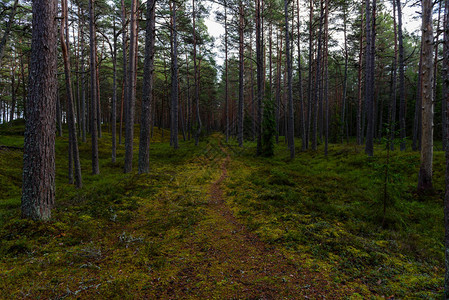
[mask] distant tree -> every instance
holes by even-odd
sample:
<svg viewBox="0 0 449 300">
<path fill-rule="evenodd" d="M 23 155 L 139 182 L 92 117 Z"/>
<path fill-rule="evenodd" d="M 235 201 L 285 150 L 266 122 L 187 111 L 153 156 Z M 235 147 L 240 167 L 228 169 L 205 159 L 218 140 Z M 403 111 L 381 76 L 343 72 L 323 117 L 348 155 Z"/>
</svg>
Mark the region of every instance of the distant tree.
<svg viewBox="0 0 449 300">
<path fill-rule="evenodd" d="M 2 39 L 0 41 L 0 62 L 2 61 L 6 44 L 12 27 L 16 13 L 18 4 L 18 0 L 14 0 L 14 2 L 11 8 L 10 9 L 10 16 L 8 22 L 7 22 L 5 31 L 4 31 Z"/>
<path fill-rule="evenodd" d="M 260 154 L 262 150 L 262 104 L 263 90 L 264 74 L 263 65 L 264 57 L 263 59 L 262 40 L 262 35 L 263 29 L 261 25 L 261 0 L 256 0 L 256 5 L 255 9 L 256 15 L 255 19 L 256 21 L 256 53 L 257 73 L 257 125 L 254 132 L 257 136 L 257 153 Z M 253 117 L 255 123 L 256 118 Z"/>
<path fill-rule="evenodd" d="M 40 220 L 48 220 L 51 216 L 51 210 L 54 204 L 55 196 L 55 147 L 56 115 L 57 83 L 56 79 L 57 71 L 57 0 L 34 0 L 32 6 L 32 38 L 30 64 L 29 91 L 28 95 L 26 127 L 24 146 L 23 187 L 21 207 L 23 217 Z"/>
<path fill-rule="evenodd" d="M 293 159 L 295 158 L 294 132 L 294 119 L 293 104 L 292 81 L 292 66 L 290 50 L 291 46 L 290 41 L 290 36 L 288 14 L 288 0 L 284 0 L 285 27 L 286 47 L 287 69 L 287 78 L 288 112 L 288 124 L 287 128 L 288 132 L 287 131 L 288 139 L 288 145 L 290 152 L 290 158 Z"/>
<path fill-rule="evenodd" d="M 92 151 L 92 172 L 94 175 L 99 173 L 98 143 L 97 120 L 98 115 L 97 114 L 98 95 L 97 90 L 97 75 L 96 68 L 97 70 L 96 37 L 95 21 L 94 2 L 96 0 L 89 0 L 89 20 L 90 42 L 90 64 L 91 86 L 91 111 L 91 118 L 90 123 L 91 127 Z"/>
<path fill-rule="evenodd" d="M 176 150 L 179 147 L 178 142 L 178 120 L 179 114 L 178 103 L 179 99 L 178 86 L 178 49 L 177 26 L 177 12 L 176 1 L 170 1 L 171 11 L 171 72 L 172 70 L 171 77 L 172 84 L 171 91 L 171 123 L 170 129 L 171 136 L 170 143 Z"/>
<path fill-rule="evenodd" d="M 268 84 L 265 90 L 264 108 L 263 112 L 262 131 L 262 141 L 261 139 L 262 148 L 261 155 L 266 157 L 270 157 L 274 155 L 275 138 L 276 130 L 275 114 L 274 109 L 274 104 L 273 99 L 271 93 L 271 86 Z"/>
<path fill-rule="evenodd" d="M 366 48 L 365 81 L 365 97 L 367 121 L 366 144 L 365 149 L 365 153 L 373 157 L 374 147 L 373 143 L 374 141 L 374 118 L 375 120 L 374 111 L 374 91 L 375 57 L 376 13 L 376 0 L 372 0 L 372 5 L 370 5 L 370 0 L 366 0 Z"/>
<path fill-rule="evenodd" d="M 239 29 L 239 89 L 238 112 L 237 118 L 238 122 L 238 126 L 237 124 L 238 129 L 237 138 L 239 146 L 243 148 L 244 114 L 244 26 L 244 13 L 243 0 L 240 0 L 239 5 L 239 26 L 238 31 Z"/>
<path fill-rule="evenodd" d="M 73 183 L 73 176 L 75 179 L 75 184 L 77 188 L 82 188 L 82 183 L 81 168 L 79 156 L 75 119 L 75 110 L 73 100 L 71 74 L 71 70 L 68 47 L 68 36 L 64 36 L 65 29 L 67 29 L 66 24 L 68 17 L 68 13 L 67 0 L 61 0 L 61 6 L 62 14 L 60 32 L 60 41 L 64 65 L 65 77 L 67 100 L 67 118 L 69 130 L 69 179 L 70 183 Z M 73 161 L 74 171 L 72 168 L 72 160 Z"/>
<path fill-rule="evenodd" d="M 406 122 L 405 117 L 406 119 L 405 113 L 406 109 L 405 98 L 405 85 L 404 62 L 404 48 L 403 43 L 402 20 L 402 8 L 401 1 L 397 0 L 398 25 L 398 29 L 397 34 L 398 32 L 399 54 L 399 92 L 400 104 L 399 115 L 400 135 L 401 139 L 400 146 L 401 151 L 405 151 L 406 147 Z"/>
</svg>

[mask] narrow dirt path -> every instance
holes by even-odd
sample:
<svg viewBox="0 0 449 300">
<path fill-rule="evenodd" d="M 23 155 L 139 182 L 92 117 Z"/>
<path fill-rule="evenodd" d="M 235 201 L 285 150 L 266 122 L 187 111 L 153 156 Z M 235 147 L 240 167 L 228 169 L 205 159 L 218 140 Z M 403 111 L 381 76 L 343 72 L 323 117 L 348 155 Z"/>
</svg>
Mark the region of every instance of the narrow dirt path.
<svg viewBox="0 0 449 300">
<path fill-rule="evenodd" d="M 203 254 L 203 260 L 187 267 L 178 275 L 182 278 L 181 282 L 185 282 L 183 291 L 189 291 L 189 296 L 224 299 L 282 299 L 286 298 L 295 299 L 319 298 L 334 299 L 340 298 L 344 295 L 333 294 L 334 287 L 317 273 L 302 268 L 300 263 L 292 261 L 287 258 L 274 247 L 262 241 L 235 218 L 225 200 L 222 185 L 228 175 L 227 166 L 230 159 L 229 154 L 221 163 L 221 175 L 210 187 L 210 200 L 207 206 L 207 216 L 206 221 L 200 222 L 197 226 L 190 245 L 193 250 Z"/>
</svg>

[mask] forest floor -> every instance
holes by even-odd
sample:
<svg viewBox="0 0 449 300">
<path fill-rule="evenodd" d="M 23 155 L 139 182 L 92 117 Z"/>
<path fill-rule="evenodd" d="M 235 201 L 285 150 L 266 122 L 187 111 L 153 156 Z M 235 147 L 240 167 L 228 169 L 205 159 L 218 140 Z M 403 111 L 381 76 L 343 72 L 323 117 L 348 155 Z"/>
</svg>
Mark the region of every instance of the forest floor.
<svg viewBox="0 0 449 300">
<path fill-rule="evenodd" d="M 151 172 L 144 175 L 122 173 L 124 146 L 119 144 L 117 164 L 110 161 L 110 134 L 104 132 L 100 142 L 100 175 L 90 175 L 90 143 L 80 143 L 80 150 L 84 187 L 80 191 L 67 183 L 67 137 L 57 138 L 57 200 L 51 221 L 43 223 L 20 219 L 20 198 L 23 134 L 23 126 L 19 124 L 11 127 L 0 127 L 0 146 L 0 164 L 0 298 L 81 298 L 252 299 L 296 299 L 437 298 L 442 296 L 443 272 L 443 211 L 441 198 L 444 177 L 443 152 L 435 151 L 435 194 L 419 195 L 415 193 L 419 155 L 414 152 L 391 152 L 390 163 L 386 164 L 386 152 L 378 144 L 374 159 L 363 155 L 363 148 L 355 145 L 331 145 L 328 158 L 324 156 L 321 149 L 299 153 L 294 162 L 290 161 L 282 138 L 274 158 L 255 157 L 255 143 L 247 142 L 241 150 L 234 142 L 226 143 L 220 133 L 205 138 L 195 147 L 193 141 L 181 142 L 178 150 L 171 149 L 168 144 L 169 132 L 156 129 L 151 146 Z M 387 215 L 383 215 L 383 194 L 385 167 L 389 170 L 387 185 Z"/>
</svg>

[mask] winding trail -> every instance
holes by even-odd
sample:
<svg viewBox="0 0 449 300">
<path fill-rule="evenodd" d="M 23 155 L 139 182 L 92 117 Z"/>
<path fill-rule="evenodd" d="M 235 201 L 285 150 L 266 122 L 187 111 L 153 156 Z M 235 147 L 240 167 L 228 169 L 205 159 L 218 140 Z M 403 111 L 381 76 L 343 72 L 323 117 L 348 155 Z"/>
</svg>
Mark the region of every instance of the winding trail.
<svg viewBox="0 0 449 300">
<path fill-rule="evenodd" d="M 228 175 L 227 166 L 231 159 L 225 148 L 219 145 L 228 156 L 221 162 L 221 176 L 210 185 L 210 193 L 209 202 L 206 209 L 207 215 L 206 221 L 200 222 L 196 227 L 190 246 L 193 250 L 204 254 L 202 261 L 184 268 L 179 275 L 185 283 L 183 291 L 189 291 L 189 297 L 228 299 L 315 299 L 319 298 L 332 299 L 338 299 L 344 296 L 331 293 L 336 288 L 321 277 L 319 273 L 310 271 L 302 267 L 299 262 L 289 259 L 274 247 L 262 241 L 237 220 L 225 200 L 222 186 Z M 200 283 L 201 289 L 191 289 L 192 281 L 197 283 L 192 286 L 198 286 L 198 277 L 215 285 L 211 290 Z"/>
</svg>

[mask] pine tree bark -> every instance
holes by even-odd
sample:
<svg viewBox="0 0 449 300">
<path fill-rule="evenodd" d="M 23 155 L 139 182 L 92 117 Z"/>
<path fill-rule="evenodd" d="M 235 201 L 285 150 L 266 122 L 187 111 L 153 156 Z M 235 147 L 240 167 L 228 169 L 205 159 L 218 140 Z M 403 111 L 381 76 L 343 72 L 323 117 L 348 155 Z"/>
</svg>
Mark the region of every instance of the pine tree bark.
<svg viewBox="0 0 449 300">
<path fill-rule="evenodd" d="M 34 0 L 32 4 L 32 38 L 30 64 L 29 93 L 27 106 L 27 114 L 24 147 L 22 196 L 21 203 L 22 217 L 40 220 L 48 220 L 51 216 L 51 210 L 54 204 L 55 196 L 55 131 L 57 87 L 57 0 Z"/>
<path fill-rule="evenodd" d="M 80 162 L 76 129 L 74 108 L 71 77 L 71 71 L 68 47 L 67 48 L 68 40 L 68 36 L 64 37 L 64 29 L 66 29 L 66 21 L 68 17 L 67 13 L 68 9 L 67 4 L 67 0 L 62 0 L 61 3 L 62 16 L 61 20 L 60 37 L 60 42 L 62 50 L 62 54 L 64 63 L 65 79 L 67 99 L 67 117 L 69 133 L 69 153 L 72 157 L 74 167 L 73 172 L 75 181 L 75 185 L 78 189 L 82 187 L 82 179 Z M 69 158 L 69 179 L 72 175 L 72 163 Z"/>
<path fill-rule="evenodd" d="M 179 115 L 178 106 L 178 51 L 177 36 L 176 13 L 176 2 L 171 3 L 172 9 L 172 73 L 171 79 L 172 83 L 171 94 L 171 130 L 172 144 L 175 150 L 179 148 L 178 139 L 178 113 Z"/>
<path fill-rule="evenodd" d="M 400 134 L 401 139 L 400 146 L 400 150 L 405 152 L 406 146 L 406 124 L 405 115 L 406 111 L 405 94 L 405 86 L 404 63 L 404 49 L 403 44 L 402 21 L 402 8 L 400 0 L 397 0 L 398 24 L 398 32 L 399 54 L 399 93 L 400 105 L 399 112 Z"/>
<path fill-rule="evenodd" d="M 422 52 L 422 40 L 421 42 L 420 53 L 420 57 L 418 69 L 417 88 L 415 103 L 414 122 L 413 133 L 412 148 L 414 151 L 421 150 L 421 144 L 422 122 L 422 75 L 421 77 L 422 71 L 422 61 L 423 57 Z"/>
<path fill-rule="evenodd" d="M 244 108 L 244 82 L 243 78 L 244 74 L 244 42 L 243 38 L 244 32 L 244 11 L 243 4 L 242 0 L 240 0 L 239 7 L 239 89 L 238 112 L 238 118 L 237 116 L 238 124 L 238 133 L 237 138 L 239 147 L 243 147 L 243 130 Z"/>
<path fill-rule="evenodd" d="M 329 13 L 329 0 L 325 0 L 325 6 L 326 4 L 324 27 L 325 27 L 324 32 L 325 32 L 324 45 L 324 86 L 325 108 L 325 150 L 324 150 L 326 157 L 328 154 L 329 129 L 329 101 L 328 88 L 329 84 L 328 67 L 328 49 L 329 31 L 328 26 L 329 28 L 329 23 L 328 19 Z"/>
<path fill-rule="evenodd" d="M 322 35 L 323 19 L 324 11 L 323 4 L 323 0 L 320 0 L 320 12 L 319 25 L 318 42 L 316 62 L 316 66 L 315 89 L 315 94 L 313 106 L 313 125 L 311 143 L 312 141 L 312 149 L 317 151 L 317 142 L 318 136 L 317 138 L 318 128 L 318 111 L 320 84 L 320 80 L 321 76 L 320 71 L 321 49 L 322 45 Z"/>
<path fill-rule="evenodd" d="M 262 152 L 262 108 L 263 86 L 263 79 L 264 75 L 263 64 L 263 56 L 262 49 L 261 32 L 264 30 L 261 27 L 261 0 L 256 0 L 256 51 L 257 73 L 257 124 L 256 128 L 257 134 L 257 152 L 259 156 Z"/>
<path fill-rule="evenodd" d="M 391 95 L 391 101 L 390 118 L 389 123 L 390 121 L 390 148 L 393 152 L 394 148 L 394 141 L 396 133 L 395 134 L 396 120 L 396 111 L 397 103 L 396 105 L 397 91 L 397 70 L 398 48 L 397 28 L 396 19 L 396 1 L 393 1 L 393 14 L 394 36 L 394 56 L 392 68 Z"/>
<path fill-rule="evenodd" d="M 302 151 L 306 150 L 306 135 L 305 114 L 305 107 L 303 94 L 302 83 L 302 72 L 301 53 L 301 49 L 300 14 L 300 5 L 299 0 L 297 0 L 297 42 L 298 64 L 298 88 L 300 104 L 300 127 L 302 143 Z M 270 84 L 271 87 L 271 81 Z"/>
<path fill-rule="evenodd" d="M 128 173 L 132 171 L 133 151 L 134 127 L 135 94 L 135 74 L 136 70 L 135 47 L 136 46 L 135 42 L 137 31 L 136 13 L 137 7 L 137 0 L 131 0 L 131 11 L 130 34 L 129 64 L 128 75 L 128 87 L 127 107 L 126 112 L 127 116 L 125 120 L 125 152 L 124 173 Z"/>
<path fill-rule="evenodd" d="M 287 68 L 287 82 L 288 104 L 288 124 L 287 128 L 288 132 L 288 145 L 290 152 L 290 159 L 295 159 L 294 130 L 294 115 L 293 104 L 292 81 L 292 65 L 290 51 L 290 38 L 288 14 L 288 0 L 284 0 L 285 29 L 286 52 Z"/>
<path fill-rule="evenodd" d="M 86 99 L 85 84 L 86 86 L 85 79 L 85 73 L 84 50 L 84 11 L 85 10 L 81 9 L 81 16 L 80 31 L 81 41 L 80 40 L 81 55 L 80 61 L 81 67 L 81 109 L 80 107 L 81 113 L 80 121 L 81 123 L 81 134 L 82 142 L 86 142 L 86 107 Z"/>
<path fill-rule="evenodd" d="M 151 108 L 153 101 L 153 83 L 154 61 L 155 30 L 155 8 L 156 0 L 149 0 L 147 3 L 147 9 L 146 16 L 147 20 L 146 24 L 145 47 L 144 73 L 143 80 L 142 106 L 140 134 L 139 155 L 139 161 L 138 170 L 139 174 L 145 173 L 149 173 L 149 155 L 151 120 Z"/>
<path fill-rule="evenodd" d="M 363 30 L 364 26 L 363 7 L 364 7 L 362 2 L 361 8 L 361 12 L 360 16 L 361 22 L 361 29 L 359 43 L 359 47 L 358 70 L 358 87 L 357 116 L 356 121 L 357 125 L 356 134 L 357 144 L 360 145 L 363 143 L 362 130 L 362 75 L 363 41 L 363 37 L 364 35 Z"/>
<path fill-rule="evenodd" d="M 313 57 L 313 0 L 310 0 L 309 5 L 310 12 L 309 13 L 309 53 L 308 58 L 309 62 L 308 79 L 308 106 L 307 129 L 306 148 L 308 149 L 309 145 L 311 130 L 312 108 L 313 103 L 312 96 L 312 88 L 313 82 L 312 78 L 313 76 L 312 69 L 313 61 L 312 63 Z"/>
<path fill-rule="evenodd" d="M 341 126 L 340 131 L 341 139 L 341 143 L 343 143 L 344 133 L 345 124 L 346 120 L 345 116 L 346 108 L 347 87 L 348 67 L 348 58 L 349 60 L 347 41 L 347 21 L 346 2 L 343 2 L 343 18 L 344 48 L 344 52 L 345 62 L 344 69 L 343 90 L 343 95 L 341 113 Z"/>
<path fill-rule="evenodd" d="M 433 49 L 434 51 L 433 38 L 432 11 L 432 0 L 422 0 L 422 50 L 423 54 L 422 67 L 422 129 L 420 166 L 418 182 L 418 191 L 430 190 L 433 188 L 432 181 L 433 140 L 433 119 L 434 111 L 433 74 Z"/>
<path fill-rule="evenodd" d="M 373 156 L 374 148 L 373 139 L 374 141 L 374 85 L 375 63 L 374 65 L 375 57 L 375 24 L 376 4 L 376 0 L 372 0 L 372 7 L 370 7 L 370 1 L 366 0 L 366 33 L 367 43 L 366 64 L 365 68 L 366 72 L 365 77 L 365 91 L 366 111 L 367 127 L 366 140 L 365 153 L 370 156 Z"/>
<path fill-rule="evenodd" d="M 92 172 L 95 176 L 95 174 L 99 174 L 98 145 L 97 118 L 97 95 L 97 75 L 96 68 L 97 70 L 96 61 L 96 37 L 94 5 L 94 0 L 89 0 L 89 17 L 90 39 L 90 64 L 91 86 L 91 112 L 90 110 L 91 119 L 90 123 L 92 144 Z"/>
<path fill-rule="evenodd" d="M 117 117 L 117 39 L 116 28 L 115 17 L 114 15 L 113 26 L 113 49 L 112 53 L 113 65 L 113 92 L 111 110 L 111 119 L 112 127 L 111 125 L 112 133 L 111 131 L 112 137 L 112 141 L 111 158 L 113 163 L 117 162 L 116 161 L 116 145 L 117 137 L 116 139 Z"/>
<path fill-rule="evenodd" d="M 443 63 L 442 74 L 443 86 L 442 101 L 445 106 L 445 114 L 443 116 L 445 128 L 443 130 L 444 135 L 443 138 L 445 141 L 446 146 L 445 150 L 446 162 L 445 187 L 444 206 L 444 220 L 445 234 L 444 238 L 445 246 L 445 269 L 444 292 L 444 298 L 449 299 L 449 146 L 449 130 L 448 126 L 449 112 L 449 0 L 445 0 L 444 3 L 445 7 L 444 16 L 444 21 L 443 53 Z"/>
<path fill-rule="evenodd" d="M 193 51 L 194 73 L 195 96 L 195 108 L 197 124 L 197 128 L 195 134 L 195 145 L 197 146 L 199 143 L 199 139 L 202 129 L 202 125 L 200 113 L 199 92 L 199 75 L 197 63 L 197 52 L 196 29 L 196 19 L 195 0 L 192 0 L 192 5 L 193 39 Z"/>
</svg>

